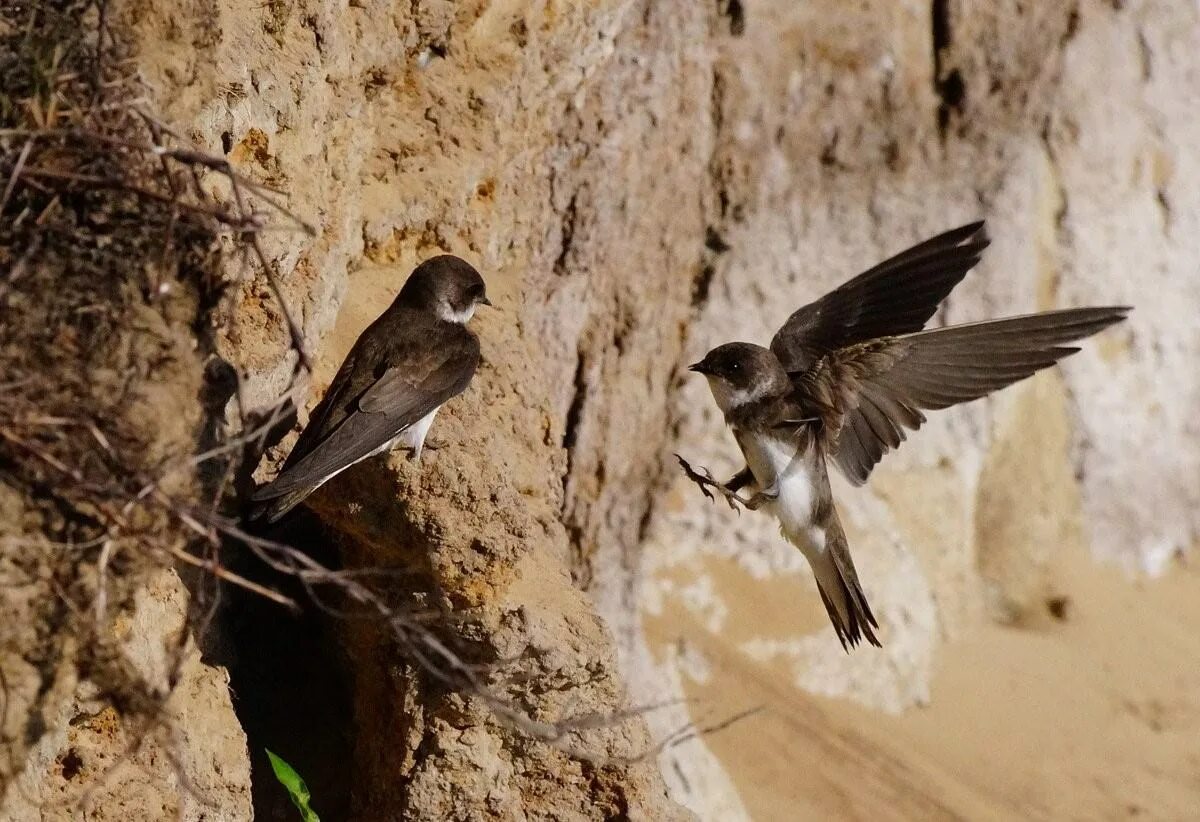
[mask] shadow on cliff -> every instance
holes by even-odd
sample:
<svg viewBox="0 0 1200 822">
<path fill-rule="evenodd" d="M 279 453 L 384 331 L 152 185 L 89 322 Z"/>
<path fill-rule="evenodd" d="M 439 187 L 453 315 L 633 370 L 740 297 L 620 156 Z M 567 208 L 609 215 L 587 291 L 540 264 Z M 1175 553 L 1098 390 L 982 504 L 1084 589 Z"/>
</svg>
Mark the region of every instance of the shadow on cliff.
<svg viewBox="0 0 1200 822">
<path fill-rule="evenodd" d="M 206 660 L 228 667 L 235 709 L 247 737 L 252 769 L 253 803 L 257 819 L 287 819 L 296 814 L 284 789 L 276 781 L 264 751 L 268 748 L 292 765 L 303 777 L 312 795 L 312 805 L 324 822 L 348 819 L 352 778 L 353 720 L 349 667 L 340 648 L 337 621 L 316 607 L 304 587 L 293 577 L 266 568 L 243 551 L 230 550 L 229 556 L 241 556 L 245 573 L 303 605 L 298 614 L 236 586 L 223 586 L 225 601 L 218 627 L 206 637 Z M 261 536 L 296 547 L 332 570 L 340 567 L 333 536 L 315 515 L 302 507 L 276 526 L 261 531 Z"/>
</svg>

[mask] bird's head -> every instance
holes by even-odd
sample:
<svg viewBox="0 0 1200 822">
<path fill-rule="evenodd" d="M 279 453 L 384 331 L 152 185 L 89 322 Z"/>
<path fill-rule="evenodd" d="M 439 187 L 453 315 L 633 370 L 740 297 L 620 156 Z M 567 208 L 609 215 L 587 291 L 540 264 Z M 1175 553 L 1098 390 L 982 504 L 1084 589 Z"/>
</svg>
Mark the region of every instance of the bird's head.
<svg viewBox="0 0 1200 822">
<path fill-rule="evenodd" d="M 750 343 L 731 342 L 710 350 L 702 360 L 689 366 L 688 370 L 702 374 L 707 378 L 715 399 L 722 412 L 727 413 L 750 402 L 785 395 L 791 386 L 786 373 L 776 357 L 770 350 Z"/>
<path fill-rule="evenodd" d="M 397 298 L 397 303 L 414 308 L 433 312 L 444 321 L 463 324 L 470 320 L 479 305 L 492 305 L 486 294 L 485 283 L 476 269 L 464 260 L 452 255 L 440 255 L 422 262 L 411 274 Z"/>
</svg>

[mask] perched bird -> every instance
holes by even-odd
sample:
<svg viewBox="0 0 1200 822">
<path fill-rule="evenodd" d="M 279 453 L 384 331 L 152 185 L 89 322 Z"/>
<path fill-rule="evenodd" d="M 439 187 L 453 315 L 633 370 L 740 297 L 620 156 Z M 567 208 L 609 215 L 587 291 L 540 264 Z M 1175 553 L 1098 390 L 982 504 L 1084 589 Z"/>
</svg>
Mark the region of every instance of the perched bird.
<svg viewBox="0 0 1200 822">
<path fill-rule="evenodd" d="M 978 261 L 989 243 L 982 221 L 938 235 L 877 265 L 791 315 L 766 348 L 741 341 L 718 346 L 688 369 L 704 375 L 748 466 L 723 485 L 704 468 L 698 472 L 677 455 L 685 472 L 710 499 L 715 489 L 733 506 L 767 510 L 779 520 L 783 535 L 803 553 L 815 574 L 819 592 L 840 642 L 847 651 L 863 639 L 878 647 L 877 624 L 861 587 L 831 495 L 826 462 L 830 459 L 853 484 L 861 486 L 880 459 L 926 421 L 923 412 L 973 400 L 1030 376 L 1078 350 L 1069 345 L 1125 318 L 1129 307 L 1067 309 L 954 326 L 922 330 L 941 302 Z M 750 485 L 749 499 L 736 494 Z"/>
<path fill-rule="evenodd" d="M 276 521 L 331 478 L 360 461 L 403 444 L 414 459 L 419 458 L 428 431 L 440 406 L 466 389 L 476 370 L 481 356 L 477 336 L 465 327 L 479 305 L 490 305 L 481 276 L 470 264 L 453 255 L 441 255 L 421 263 L 412 273 L 390 307 L 362 333 L 340 367 L 324 398 L 314 409 L 306 426 L 276 479 L 255 492 L 251 498 L 257 504 L 250 517 Z"/>
</svg>

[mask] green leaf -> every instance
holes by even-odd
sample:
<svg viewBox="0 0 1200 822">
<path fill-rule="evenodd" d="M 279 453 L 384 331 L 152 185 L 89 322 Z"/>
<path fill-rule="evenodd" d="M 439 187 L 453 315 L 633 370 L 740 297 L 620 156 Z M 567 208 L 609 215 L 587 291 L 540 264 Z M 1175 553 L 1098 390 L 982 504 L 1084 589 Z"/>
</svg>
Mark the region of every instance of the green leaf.
<svg viewBox="0 0 1200 822">
<path fill-rule="evenodd" d="M 309 805 L 311 796 L 309 790 L 301 777 L 288 763 L 268 749 L 264 749 L 268 757 L 276 778 L 287 791 L 293 803 L 300 812 L 303 822 L 320 822 L 318 815 Z"/>
</svg>

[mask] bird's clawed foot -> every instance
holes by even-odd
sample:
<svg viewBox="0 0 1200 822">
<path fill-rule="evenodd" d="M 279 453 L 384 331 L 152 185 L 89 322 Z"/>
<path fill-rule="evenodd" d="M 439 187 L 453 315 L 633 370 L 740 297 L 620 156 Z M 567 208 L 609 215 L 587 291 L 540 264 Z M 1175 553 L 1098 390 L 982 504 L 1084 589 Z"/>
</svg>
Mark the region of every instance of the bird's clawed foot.
<svg viewBox="0 0 1200 822">
<path fill-rule="evenodd" d="M 740 513 L 740 506 L 749 507 L 748 503 L 740 497 L 732 490 L 715 479 L 707 468 L 701 467 L 697 470 L 680 455 L 675 455 L 686 476 L 698 485 L 702 493 L 710 500 L 716 501 L 711 489 L 723 496 L 730 508 Z"/>
<path fill-rule="evenodd" d="M 449 442 L 429 437 L 428 436 L 420 447 L 406 446 L 404 450 L 409 461 L 420 463 L 422 453 L 427 452 L 436 452 L 448 446 Z"/>
<path fill-rule="evenodd" d="M 424 450 L 438 451 L 449 446 L 451 441 L 441 439 L 435 435 L 430 435 L 425 438 L 423 445 Z"/>
<path fill-rule="evenodd" d="M 744 506 L 750 510 L 756 510 L 763 505 L 776 500 L 779 495 L 779 489 L 778 484 L 772 486 L 754 493 L 749 500 L 741 501 Z"/>
</svg>

